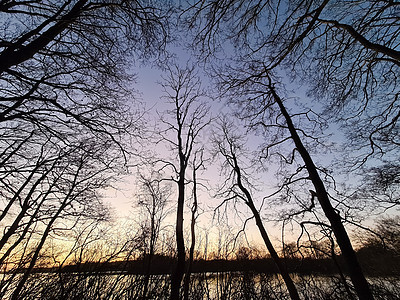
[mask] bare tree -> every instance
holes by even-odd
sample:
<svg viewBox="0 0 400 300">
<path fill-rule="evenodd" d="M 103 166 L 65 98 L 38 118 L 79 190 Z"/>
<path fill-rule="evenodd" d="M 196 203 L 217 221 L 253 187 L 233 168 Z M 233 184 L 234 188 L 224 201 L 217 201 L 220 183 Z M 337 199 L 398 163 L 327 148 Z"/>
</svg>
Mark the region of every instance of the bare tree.
<svg viewBox="0 0 400 300">
<path fill-rule="evenodd" d="M 330 223 L 349 270 L 350 276 L 357 292 L 358 296 L 363 299 L 373 298 L 369 288 L 369 286 L 364 276 L 349 238 L 346 230 L 342 222 L 342 219 L 332 205 L 328 193 L 315 165 L 309 153 L 302 142 L 293 123 L 291 118 L 284 105 L 281 99 L 277 94 L 269 78 L 268 86 L 272 96 L 276 103 L 279 107 L 280 111 L 285 119 L 292 138 L 297 150 L 304 161 L 310 179 L 315 189 L 316 196 L 324 212 Z"/>
<path fill-rule="evenodd" d="M 140 173 L 140 185 L 141 183 L 140 191 L 137 196 L 138 202 L 137 204 L 139 208 L 144 210 L 145 220 L 140 220 L 141 224 L 138 225 L 142 227 L 144 248 L 143 258 L 145 265 L 145 279 L 144 279 L 142 296 L 144 299 L 148 299 L 148 287 L 150 279 L 150 270 L 162 226 L 162 222 L 170 212 L 168 208 L 168 204 L 172 195 L 171 185 L 167 185 L 163 186 L 162 178 L 160 174 L 151 174 L 149 178 Z M 143 214 L 141 210 L 140 214 Z"/>
<path fill-rule="evenodd" d="M 380 165 L 362 168 L 363 171 L 362 182 L 356 191 L 355 190 L 352 196 L 354 198 L 365 199 L 370 206 L 377 212 L 385 212 L 400 205 L 400 190 L 399 186 L 400 180 L 400 166 L 394 161 L 382 161 L 384 162 Z"/>
<path fill-rule="evenodd" d="M 313 213 L 315 205 L 314 200 L 318 200 L 323 214 L 327 219 L 329 223 L 324 223 L 318 216 L 316 222 L 302 221 L 302 227 L 307 223 L 322 226 L 331 227 L 340 248 L 356 291 L 360 298 L 367 299 L 372 297 L 368 285 L 358 261 L 346 230 L 343 224 L 346 220 L 340 216 L 338 209 L 333 206 L 331 200 L 332 198 L 325 187 L 324 180 L 320 174 L 326 174 L 323 168 L 318 168 L 315 164 L 302 139 L 313 141 L 315 146 L 322 148 L 321 140 L 307 133 L 305 129 L 295 126 L 294 119 L 303 116 L 309 117 L 309 112 L 298 114 L 290 114 L 283 101 L 277 93 L 276 88 L 270 76 L 263 76 L 241 79 L 237 73 L 227 75 L 223 82 L 234 98 L 235 103 L 242 107 L 246 105 L 246 110 L 241 110 L 241 117 L 248 121 L 248 127 L 264 131 L 263 136 L 274 138 L 275 142 L 268 142 L 264 145 L 262 157 L 269 158 L 272 154 L 271 150 L 283 144 L 292 142 L 294 146 L 287 156 L 279 152 L 274 153 L 284 162 L 289 165 L 299 166 L 292 174 L 288 174 L 281 186 L 281 190 L 300 182 L 311 183 L 315 192 L 311 191 L 311 203 L 307 204 L 300 200 L 296 193 L 292 193 L 293 197 L 302 206 L 302 210 L 292 215 L 303 215 L 308 212 Z M 298 163 L 297 153 L 301 161 Z M 245 99 L 239 99 L 240 95 Z"/>
<path fill-rule="evenodd" d="M 288 161 L 294 161 L 295 153 L 299 153 L 304 162 L 296 175 L 307 171 L 325 215 L 330 223 L 347 262 L 358 276 L 352 278 L 359 297 L 367 299 L 372 298 L 366 281 L 357 265 L 350 241 L 341 224 L 344 220 L 328 201 L 328 194 L 319 174 L 328 174 L 318 169 L 302 144 L 306 138 L 297 139 L 296 134 L 311 137 L 293 122 L 296 115 L 290 115 L 267 78 L 256 90 L 249 88 L 249 83 L 287 71 L 289 79 L 297 79 L 300 84 L 306 84 L 309 92 L 323 108 L 324 116 L 345 126 L 349 138 L 346 144 L 347 153 L 343 162 L 352 167 L 357 167 L 374 160 L 386 165 L 385 159 L 389 161 L 398 156 L 399 89 L 398 84 L 399 53 L 398 49 L 399 33 L 398 3 L 389 1 L 363 1 L 359 2 L 333 1 L 221 1 L 197 1 L 190 9 L 190 26 L 195 29 L 195 44 L 208 59 L 213 55 L 218 56 L 226 44 L 237 47 L 231 63 L 239 67 L 225 68 L 232 76 L 227 75 L 222 81 L 229 77 L 229 86 L 244 95 L 247 87 L 248 99 L 265 98 L 257 102 L 244 102 L 239 110 L 255 124 L 257 116 L 270 114 L 270 105 L 278 105 L 280 115 L 286 124 L 268 123 L 265 127 L 291 131 L 289 139 L 278 139 L 274 145 L 280 145 L 291 140 L 297 148 Z M 275 102 L 268 102 L 268 93 L 274 94 Z M 303 101 L 306 106 L 312 111 L 310 104 Z M 342 200 L 341 205 L 349 205 Z M 299 196 L 292 194 L 299 201 Z M 213 70 L 219 76 L 220 72 Z"/>
<path fill-rule="evenodd" d="M 191 276 L 194 257 L 194 253 L 196 245 L 196 232 L 195 228 L 198 215 L 198 187 L 199 183 L 197 177 L 197 172 L 202 168 L 204 168 L 204 162 L 203 155 L 205 149 L 201 148 L 195 152 L 194 157 L 192 163 L 192 176 L 191 180 L 193 185 L 192 190 L 192 194 L 193 202 L 191 208 L 191 220 L 190 227 L 191 241 L 189 249 L 188 266 L 185 274 L 184 283 L 184 299 L 188 300 L 189 298 L 190 280 Z"/>
<path fill-rule="evenodd" d="M 205 0 L 196 2 L 185 11 L 189 13 L 186 20 L 194 30 L 195 39 L 193 44 L 207 59 L 214 55 L 220 58 L 226 45 L 234 45 L 236 52 L 231 65 L 238 62 L 242 70 L 251 70 L 253 65 L 264 65 L 249 72 L 247 77 L 258 76 L 276 71 L 287 76 L 293 85 L 295 83 L 314 97 L 324 116 L 334 122 L 339 122 L 348 138 L 342 150 L 346 150 L 345 159 L 339 162 L 349 167 L 348 172 L 363 165 L 384 171 L 386 165 L 398 157 L 399 141 L 399 86 L 398 82 L 399 58 L 399 3 L 391 1 L 372 1 L 350 2 L 337 0 L 315 1 L 251 1 L 231 0 L 223 1 Z M 360 169 L 359 173 L 364 174 L 366 170 Z"/>
<path fill-rule="evenodd" d="M 164 91 L 164 97 L 174 108 L 167 111 L 162 121 L 166 127 L 162 134 L 164 139 L 169 145 L 171 152 L 176 155 L 176 163 L 172 160 L 166 161 L 159 161 L 166 167 L 172 168 L 173 174 L 173 180 L 177 185 L 177 198 L 176 231 L 177 259 L 177 265 L 171 277 L 171 299 L 180 299 L 180 287 L 185 271 L 185 260 L 186 254 L 184 242 L 184 227 L 183 222 L 184 208 L 187 196 L 186 193 L 186 186 L 190 181 L 187 173 L 192 155 L 197 151 L 198 144 L 200 144 L 199 135 L 209 122 L 208 117 L 209 107 L 201 100 L 205 95 L 202 90 L 200 81 L 195 72 L 194 68 L 181 69 L 176 66 L 167 68 L 167 76 L 162 84 Z"/>
<path fill-rule="evenodd" d="M 353 134 L 354 146 L 369 147 L 371 155 L 388 151 L 398 143 L 394 137 L 398 129 L 398 106 L 399 88 L 398 83 L 399 53 L 399 3 L 392 1 L 372 1 L 350 2 L 338 0 L 313 1 L 275 1 L 253 0 L 249 1 L 235 0 L 218 1 L 210 0 L 202 0 L 194 3 L 188 10 L 190 12 L 188 21 L 196 37 L 194 44 L 202 50 L 208 57 L 229 41 L 243 54 L 239 59 L 246 61 L 257 59 L 265 64 L 268 71 L 281 68 L 286 69 L 291 78 L 297 77 L 300 82 L 307 83 L 318 101 L 326 103 L 328 108 L 325 112 L 344 121 L 347 116 L 351 125 L 365 128 L 359 135 Z M 366 113 L 370 113 L 368 121 Z"/>
<path fill-rule="evenodd" d="M 229 169 L 228 174 L 229 174 L 224 185 L 226 190 L 221 192 L 226 201 L 238 198 L 244 202 L 250 209 L 264 242 L 280 273 L 286 285 L 291 298 L 292 299 L 300 299 L 299 295 L 293 281 L 290 276 L 286 266 L 279 257 L 269 237 L 259 212 L 255 205 L 252 194 L 249 189 L 245 186 L 247 181 L 246 175 L 240 165 L 237 155 L 240 155 L 240 151 L 243 151 L 243 147 L 238 133 L 233 133 L 233 131 L 238 131 L 233 124 L 225 119 L 221 123 L 220 128 L 221 132 L 216 134 L 213 141 L 217 150 L 224 160 L 224 166 Z M 232 181 L 232 183 L 228 183 L 228 181 Z"/>
<path fill-rule="evenodd" d="M 1 102 L 1 122 L 16 120 L 44 123 L 46 115 L 51 120 L 51 116 L 63 115 L 68 118 L 78 121 L 95 132 L 110 133 L 125 129 L 121 125 L 105 118 L 104 111 L 111 116 L 118 112 L 127 111 L 120 97 L 130 97 L 131 78 L 125 72 L 131 56 L 156 53 L 164 41 L 165 33 L 162 23 L 162 16 L 157 15 L 159 11 L 154 7 L 146 6 L 138 1 L 129 2 L 101 1 L 97 3 L 82 0 L 43 3 L 39 1 L 23 2 L 5 2 L 1 8 L 3 12 L 2 25 L 4 29 L 1 39 L 1 52 L 0 83 L 2 87 Z"/>
<path fill-rule="evenodd" d="M 106 218 L 108 214 L 97 191 L 111 184 L 117 173 L 123 174 L 133 140 L 140 127 L 141 112 L 135 111 L 131 86 L 134 78 L 126 72 L 135 56 L 140 59 L 160 52 L 165 41 L 167 31 L 160 10 L 138 1 L 101 1 L 96 3 L 83 0 L 72 1 L 2 1 L 0 8 L 2 12 L 0 42 L 0 182 L 1 196 L 0 221 L 4 229 L 0 238 L 0 260 L 2 268 L 17 284 L 13 287 L 7 283 L 1 287 L 2 292 L 15 288 L 13 295 L 14 300 L 22 296 L 23 288 L 42 253 L 49 237 L 70 229 L 74 222 Z M 22 271 L 23 275 L 17 280 L 17 274 Z"/>
<path fill-rule="evenodd" d="M 97 194 L 97 190 L 106 186 L 110 182 L 111 176 L 106 174 L 106 170 L 110 170 L 110 162 L 103 158 L 102 162 L 109 164 L 101 167 L 98 155 L 104 155 L 105 148 L 101 147 L 91 146 L 92 153 L 87 152 L 88 147 L 76 147 L 70 155 L 58 157 L 49 172 L 40 177 L 41 181 L 40 185 L 35 184 L 26 192 L 20 194 L 24 196 L 19 213 L 16 207 L 12 210 L 18 213 L 9 229 L 3 237 L 14 240 L 9 244 L 4 243 L 6 250 L 1 259 L 3 263 L 9 257 L 12 251 L 16 251 L 17 257 L 20 249 L 27 246 L 34 247 L 34 251 L 30 257 L 28 266 L 24 270 L 23 274 L 13 294 L 13 298 L 17 299 L 33 269 L 47 239 L 50 235 L 71 228 L 76 220 L 82 218 L 102 220 L 107 217 L 107 212 Z M 24 259 L 23 254 L 20 259 Z M 37 238 L 39 242 L 35 243 Z M 36 190 L 40 188 L 40 192 Z"/>
</svg>

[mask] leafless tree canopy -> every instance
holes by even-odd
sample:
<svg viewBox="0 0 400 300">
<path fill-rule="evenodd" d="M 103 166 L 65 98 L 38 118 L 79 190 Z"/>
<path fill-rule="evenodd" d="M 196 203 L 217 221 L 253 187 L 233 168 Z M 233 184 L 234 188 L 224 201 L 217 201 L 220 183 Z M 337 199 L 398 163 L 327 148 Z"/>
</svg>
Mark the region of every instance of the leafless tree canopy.
<svg viewBox="0 0 400 300">
<path fill-rule="evenodd" d="M 197 0 L 193 1 L 111 0 L 0 0 L 0 298 L 15 299 L 297 299 L 371 299 L 384 295 L 393 300 L 398 295 L 399 243 L 399 139 L 400 3 L 396 1 L 294 0 Z M 145 108 L 136 89 L 136 72 L 141 66 L 156 67 L 161 76 L 161 94 L 154 107 Z M 123 221 L 103 201 L 105 191 L 115 184 L 126 187 L 130 181 L 129 190 L 119 191 L 132 198 L 132 216 Z M 261 236 L 264 247 L 253 246 L 247 238 L 251 227 Z M 175 63 L 188 55 L 189 60 L 184 68 Z M 317 269 L 323 275 L 312 275 Z"/>
<path fill-rule="evenodd" d="M 349 148 L 358 150 L 352 162 L 356 165 L 362 164 L 370 157 L 375 158 L 396 153 L 398 146 L 399 91 L 398 80 L 400 52 L 399 47 L 399 3 L 392 1 L 280 1 L 232 1 L 197 1 L 189 11 L 192 17 L 187 19 L 197 30 L 195 44 L 208 57 L 230 43 L 237 47 L 240 56 L 236 60 L 243 66 L 241 70 L 250 70 L 257 66 L 247 77 L 260 76 L 265 72 L 284 70 L 288 77 L 307 86 L 309 95 L 326 107 L 324 113 L 348 126 Z"/>
<path fill-rule="evenodd" d="M 63 232 L 89 219 L 106 220 L 108 213 L 99 196 L 99 189 L 107 187 L 114 180 L 115 174 L 123 172 L 129 153 L 130 136 L 138 135 L 141 114 L 135 107 L 131 85 L 134 77 L 128 73 L 127 67 L 134 61 L 155 55 L 165 43 L 166 32 L 160 10 L 141 2 L 110 1 L 1 1 L 0 74 L 0 146 L 1 221 L 9 225 L 4 228 L 1 244 L 1 271 L 11 268 L 25 268 L 12 295 L 12 299 L 18 299 L 48 237 L 62 236 Z M 2 285 L 2 293 L 7 294 L 8 285 Z M 12 276 L 7 281 L 12 282 Z"/>
</svg>

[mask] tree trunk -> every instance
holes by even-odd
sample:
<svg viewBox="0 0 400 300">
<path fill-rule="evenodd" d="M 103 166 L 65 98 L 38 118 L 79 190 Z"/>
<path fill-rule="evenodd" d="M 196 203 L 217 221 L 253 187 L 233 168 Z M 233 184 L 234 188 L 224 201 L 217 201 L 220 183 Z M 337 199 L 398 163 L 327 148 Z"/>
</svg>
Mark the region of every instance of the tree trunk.
<svg viewBox="0 0 400 300">
<path fill-rule="evenodd" d="M 180 287 L 184 273 L 185 269 L 185 250 L 183 232 L 183 221 L 184 199 L 184 191 L 185 193 L 184 184 L 184 172 L 181 168 L 180 177 L 178 183 L 178 206 L 177 210 L 176 231 L 177 253 L 177 263 L 174 272 L 171 277 L 171 289 L 170 300 L 180 300 Z"/>
<path fill-rule="evenodd" d="M 54 223 L 59 216 L 60 214 L 66 206 L 66 202 L 64 203 L 63 203 L 49 222 L 46 228 L 36 249 L 28 267 L 25 271 L 22 277 L 12 295 L 11 300 L 16 300 L 21 299 L 20 296 L 21 291 L 32 271 L 34 267 L 39 256 L 41 250 L 51 230 Z"/>
<path fill-rule="evenodd" d="M 195 241 L 196 239 L 195 232 L 196 214 L 198 206 L 197 197 L 197 191 L 196 170 L 197 170 L 195 166 L 194 165 L 193 174 L 193 202 L 191 218 L 191 244 L 189 252 L 189 259 L 187 271 L 185 276 L 184 287 L 184 300 L 189 300 L 189 295 L 190 279 L 194 257 Z"/>
<path fill-rule="evenodd" d="M 265 244 L 271 256 L 279 270 L 280 274 L 281 274 L 290 295 L 291 299 L 296 300 L 300 300 L 299 293 L 298 295 L 297 289 L 285 265 L 281 260 L 278 255 L 269 238 L 258 211 L 257 210 L 252 203 L 248 203 L 248 205 L 252 211 L 255 218 L 257 227 L 258 227 Z"/>
<path fill-rule="evenodd" d="M 4 50 L 0 56 L 0 74 L 11 67 L 19 64 L 33 57 L 37 53 L 53 41 L 55 37 L 66 29 L 74 20 L 78 18 L 81 13 L 84 6 L 89 1 L 85 0 L 81 0 L 77 2 L 65 16 L 61 17 L 59 21 L 48 29 L 38 37 L 33 40 L 26 45 L 23 45 L 28 36 L 23 35 L 17 44 Z M 35 33 L 34 31 L 29 32 L 29 35 L 33 35 L 40 32 L 38 31 L 42 29 L 40 26 Z M 54 19 L 59 18 L 58 14 L 55 14 Z M 52 17 L 49 21 L 53 21 Z"/>
<path fill-rule="evenodd" d="M 363 273 L 352 245 L 344 226 L 339 215 L 333 207 L 329 199 L 328 194 L 322 181 L 319 175 L 316 167 L 310 155 L 303 144 L 298 134 L 289 114 L 286 109 L 281 99 L 276 92 L 270 81 L 268 86 L 273 97 L 279 107 L 281 112 L 285 119 L 292 138 L 295 144 L 297 150 L 300 154 L 306 166 L 310 178 L 315 189 L 318 200 L 326 216 L 330 222 L 333 231 L 347 266 L 349 274 L 357 294 L 360 299 L 373 299 L 368 283 Z"/>
<path fill-rule="evenodd" d="M 240 169 L 238 165 L 236 157 L 234 153 L 232 153 L 232 157 L 234 164 L 235 170 L 237 177 L 237 183 L 239 188 L 245 195 L 247 200 L 246 203 L 251 210 L 255 218 L 257 227 L 258 227 L 265 244 L 284 281 L 288 290 L 290 296 L 292 300 L 300 300 L 300 298 L 296 288 L 288 272 L 286 266 L 282 262 L 277 253 L 269 238 L 266 230 L 263 224 L 259 213 L 255 206 L 250 193 L 243 185 L 241 179 L 241 174 Z"/>
</svg>

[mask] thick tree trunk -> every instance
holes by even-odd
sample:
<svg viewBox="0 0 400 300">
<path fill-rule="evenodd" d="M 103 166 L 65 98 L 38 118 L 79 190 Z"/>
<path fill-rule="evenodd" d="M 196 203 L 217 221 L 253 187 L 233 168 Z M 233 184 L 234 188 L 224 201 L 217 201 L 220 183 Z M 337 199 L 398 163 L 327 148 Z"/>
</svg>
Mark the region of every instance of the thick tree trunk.
<svg viewBox="0 0 400 300">
<path fill-rule="evenodd" d="M 46 31 L 26 45 L 23 45 L 25 41 L 31 37 L 31 35 L 37 34 L 42 28 L 40 26 L 35 30 L 28 33 L 26 37 L 22 36 L 20 40 L 13 47 L 9 47 L 0 54 L 0 74 L 11 67 L 19 64 L 33 57 L 37 53 L 53 41 L 55 37 L 63 31 L 76 19 L 77 19 L 82 12 L 83 7 L 87 4 L 88 0 L 80 0 L 75 4 L 67 14 L 60 18 L 60 20 L 55 24 L 47 29 Z M 56 15 L 48 21 L 52 21 L 59 17 L 57 13 Z M 51 22 L 46 22 L 43 27 L 45 27 Z"/>
<path fill-rule="evenodd" d="M 292 138 L 295 144 L 297 150 L 300 154 L 306 166 L 311 181 L 314 186 L 318 200 L 326 216 L 330 222 L 333 231 L 347 266 L 349 274 L 357 294 L 360 299 L 373 299 L 368 283 L 363 273 L 355 252 L 353 248 L 350 240 L 340 217 L 333 207 L 330 201 L 326 190 L 324 184 L 319 175 L 316 167 L 310 155 L 303 144 L 298 134 L 289 114 L 286 109 L 281 99 L 277 94 L 270 81 L 269 88 L 271 93 L 279 107 L 281 112 L 285 119 Z"/>
<path fill-rule="evenodd" d="M 178 183 L 178 206 L 177 210 L 176 231 L 177 253 L 177 264 L 174 272 L 171 277 L 171 289 L 170 300 L 180 300 L 180 287 L 185 270 L 185 250 L 183 232 L 183 221 L 184 199 L 184 191 L 185 193 L 184 184 L 184 173 L 181 168 L 180 177 Z"/>
</svg>

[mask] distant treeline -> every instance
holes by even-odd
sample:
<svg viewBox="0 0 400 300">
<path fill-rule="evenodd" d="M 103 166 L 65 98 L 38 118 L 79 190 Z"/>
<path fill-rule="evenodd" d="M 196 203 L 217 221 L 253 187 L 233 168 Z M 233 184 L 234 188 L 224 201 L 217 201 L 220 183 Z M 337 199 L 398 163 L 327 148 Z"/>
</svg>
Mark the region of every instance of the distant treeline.
<svg viewBox="0 0 400 300">
<path fill-rule="evenodd" d="M 192 273 L 225 272 L 247 272 L 271 274 L 279 273 L 272 258 L 267 257 L 265 258 L 216 259 L 206 260 L 202 259 L 194 261 Z M 378 245 L 374 246 L 370 245 L 360 249 L 357 254 L 365 273 L 370 276 L 396 276 L 400 275 L 400 255 L 396 252 L 386 249 L 382 246 Z M 146 274 L 147 257 L 141 259 L 126 261 L 100 262 L 89 262 L 67 265 L 61 268 L 36 268 L 34 272 L 59 272 L 72 273 L 79 272 L 102 273 L 123 272 L 140 275 Z M 338 272 L 338 268 L 332 258 L 292 257 L 284 260 L 290 272 L 302 274 L 334 274 Z M 175 258 L 163 255 L 155 255 L 151 260 L 150 274 L 156 275 L 169 274 L 172 272 L 176 262 Z M 347 273 L 340 255 L 336 259 L 343 272 Z"/>
</svg>

